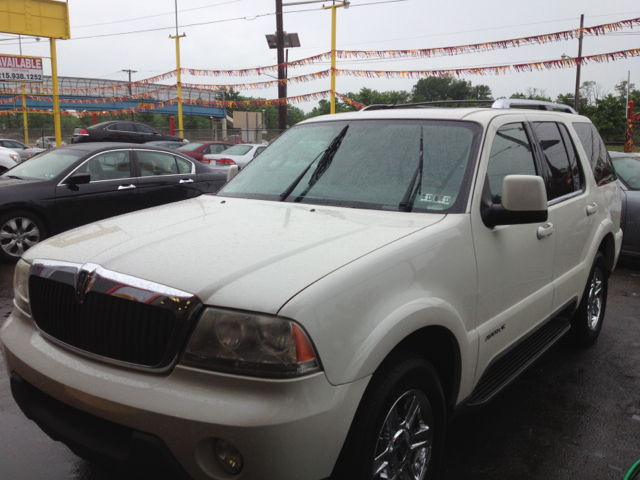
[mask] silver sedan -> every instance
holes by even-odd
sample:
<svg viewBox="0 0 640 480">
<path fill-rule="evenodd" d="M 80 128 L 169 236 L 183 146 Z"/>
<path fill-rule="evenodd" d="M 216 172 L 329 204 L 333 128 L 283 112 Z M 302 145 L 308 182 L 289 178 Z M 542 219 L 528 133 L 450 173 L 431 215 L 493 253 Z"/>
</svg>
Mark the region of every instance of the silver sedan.
<svg viewBox="0 0 640 480">
<path fill-rule="evenodd" d="M 263 151 L 268 146 L 261 144 L 237 144 L 218 154 L 208 154 L 203 157 L 208 160 L 209 158 L 211 167 L 228 169 L 229 166 L 236 165 L 240 169 L 247 165 L 250 161 Z"/>
<path fill-rule="evenodd" d="M 621 224 L 624 234 L 621 255 L 640 257 L 640 154 L 613 152 L 609 152 L 617 175 L 619 179 L 622 193 L 622 215 Z"/>
<path fill-rule="evenodd" d="M 13 150 L 18 153 L 22 161 L 26 160 L 41 152 L 45 149 L 34 147 L 30 147 L 22 143 L 15 140 L 9 139 L 0 139 L 0 146 Z"/>
</svg>

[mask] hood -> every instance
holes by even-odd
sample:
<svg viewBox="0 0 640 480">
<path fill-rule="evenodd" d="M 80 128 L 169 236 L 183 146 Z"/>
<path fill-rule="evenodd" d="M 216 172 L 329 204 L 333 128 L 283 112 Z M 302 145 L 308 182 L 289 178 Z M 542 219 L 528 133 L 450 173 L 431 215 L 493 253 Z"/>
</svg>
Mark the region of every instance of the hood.
<svg viewBox="0 0 640 480">
<path fill-rule="evenodd" d="M 285 302 L 313 282 L 339 268 L 389 243 L 442 220 L 446 215 L 391 212 L 273 202 L 202 195 L 195 199 L 145 210 L 85 226 L 51 238 L 26 252 L 24 257 L 29 261 L 38 258 L 80 263 L 95 263 L 114 271 L 149 280 L 195 294 L 206 304 L 275 314 Z"/>
<path fill-rule="evenodd" d="M 28 184 L 39 183 L 48 180 L 34 179 L 22 179 L 10 178 L 7 176 L 0 176 L 0 189 L 2 188 Z M 6 172 L 9 173 L 11 172 Z"/>
</svg>

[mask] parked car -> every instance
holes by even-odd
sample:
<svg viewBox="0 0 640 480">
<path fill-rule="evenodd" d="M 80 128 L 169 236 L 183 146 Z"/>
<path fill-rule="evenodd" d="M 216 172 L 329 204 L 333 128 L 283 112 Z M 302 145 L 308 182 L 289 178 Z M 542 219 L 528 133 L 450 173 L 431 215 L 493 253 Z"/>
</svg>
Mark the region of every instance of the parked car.
<svg viewBox="0 0 640 480">
<path fill-rule="evenodd" d="M 21 162 L 20 155 L 12 149 L 0 147 L 0 173 L 2 173 L 13 167 Z"/>
<path fill-rule="evenodd" d="M 447 419 L 457 412 L 485 405 L 566 333 L 583 347 L 597 341 L 605 318 L 608 279 L 617 262 L 622 240 L 620 187 L 611 165 L 584 144 L 585 135 L 602 144 L 588 117 L 552 111 L 509 109 L 512 100 L 501 100 L 491 108 L 442 109 L 389 106 L 310 119 L 287 130 L 213 196 L 209 195 L 88 225 L 30 248 L 17 264 L 14 283 L 15 308 L 0 330 L 0 339 L 15 400 L 29 418 L 78 454 L 151 478 L 174 474 L 174 478 L 267 480 L 318 479 L 432 479 L 443 449 Z"/>
<path fill-rule="evenodd" d="M 225 174 L 213 172 L 210 168 L 178 153 L 152 146 L 134 146 L 130 144 L 93 143 L 58 148 L 39 155 L 0 176 L 0 260 L 16 262 L 26 250 L 45 238 L 81 225 L 145 208 L 195 197 L 205 193 L 215 193 L 226 180 Z"/>
<path fill-rule="evenodd" d="M 179 148 L 180 151 L 185 154 L 190 156 L 195 159 L 206 163 L 210 163 L 210 160 L 204 158 L 205 155 L 210 154 L 219 154 L 223 152 L 233 145 L 233 143 L 229 143 L 214 141 L 209 141 L 207 142 L 192 142 Z"/>
<path fill-rule="evenodd" d="M 210 154 L 204 155 L 204 161 L 209 161 L 212 167 L 216 167 L 226 169 L 231 165 L 237 165 L 240 169 L 244 167 L 255 157 L 268 147 L 266 145 L 258 144 L 237 144 L 218 154 Z"/>
<path fill-rule="evenodd" d="M 46 137 L 41 137 L 36 140 L 36 146 L 37 148 L 46 149 L 52 148 L 56 146 L 56 137 L 54 136 L 44 136 Z M 62 146 L 66 145 L 66 141 L 61 141 L 61 146 Z"/>
<path fill-rule="evenodd" d="M 185 145 L 185 141 L 149 141 L 151 142 L 146 142 L 147 145 L 153 145 L 155 146 L 169 149 L 174 150 Z"/>
<path fill-rule="evenodd" d="M 22 143 L 15 140 L 9 139 L 0 139 L 0 146 L 11 149 L 15 151 L 19 154 L 22 160 L 26 160 L 30 158 L 34 155 L 44 150 L 45 149 L 39 148 L 30 147 Z"/>
<path fill-rule="evenodd" d="M 179 141 L 188 144 L 188 140 L 175 136 L 169 135 L 165 135 L 146 125 L 141 123 L 128 121 L 108 121 L 85 127 L 79 126 L 74 129 L 71 143 L 102 142 L 108 141 L 111 142 L 146 143 L 152 141 Z"/>
<path fill-rule="evenodd" d="M 612 161 L 621 184 L 622 196 L 622 215 L 621 226 L 624 233 L 621 254 L 627 256 L 640 257 L 640 155 L 632 153 L 609 152 Z"/>
</svg>

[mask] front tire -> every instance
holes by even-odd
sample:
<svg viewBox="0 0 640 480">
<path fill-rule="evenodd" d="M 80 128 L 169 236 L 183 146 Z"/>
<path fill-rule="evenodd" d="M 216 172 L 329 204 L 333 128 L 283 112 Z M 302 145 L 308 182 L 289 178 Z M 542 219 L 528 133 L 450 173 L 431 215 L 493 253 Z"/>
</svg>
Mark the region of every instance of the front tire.
<svg viewBox="0 0 640 480">
<path fill-rule="evenodd" d="M 390 356 L 374 374 L 366 390 L 355 416 L 332 477 L 336 479 L 363 480 L 424 480 L 433 479 L 441 457 L 445 430 L 445 406 L 444 397 L 438 376 L 434 368 L 423 357 L 407 353 L 397 353 Z"/>
<path fill-rule="evenodd" d="M 39 218 L 29 212 L 19 210 L 0 216 L 0 260 L 11 263 L 17 262 L 24 252 L 45 238 L 45 230 L 43 224 Z"/>
<path fill-rule="evenodd" d="M 575 344 L 579 346 L 591 346 L 597 339 L 601 330 L 604 318 L 607 300 L 609 271 L 608 271 L 605 258 L 601 252 L 597 252 L 583 294 L 580 304 L 578 308 L 572 317 L 570 334 Z"/>
</svg>

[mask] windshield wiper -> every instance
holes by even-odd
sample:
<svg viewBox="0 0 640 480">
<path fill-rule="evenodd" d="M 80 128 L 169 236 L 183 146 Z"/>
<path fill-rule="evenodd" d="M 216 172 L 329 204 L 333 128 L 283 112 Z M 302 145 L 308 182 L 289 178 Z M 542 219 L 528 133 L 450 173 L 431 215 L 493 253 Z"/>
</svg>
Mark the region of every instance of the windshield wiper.
<svg viewBox="0 0 640 480">
<path fill-rule="evenodd" d="M 415 199 L 415 195 L 412 195 L 416 181 L 419 176 L 418 193 L 422 192 L 421 191 L 422 178 L 423 164 L 423 128 L 421 125 L 420 148 L 419 161 L 417 169 L 413 176 L 410 184 L 401 202 L 397 208 L 402 211 L 409 212 L 412 210 L 414 201 Z"/>
<path fill-rule="evenodd" d="M 19 177 L 20 176 L 11 175 L 7 175 L 8 178 L 23 180 L 23 178 Z"/>
<path fill-rule="evenodd" d="M 311 167 L 321 155 L 323 155 L 309 181 L 309 185 L 295 201 L 300 201 L 308 192 L 328 168 L 336 153 L 340 146 L 342 140 L 345 136 L 349 126 L 347 125 L 342 130 L 333 140 L 330 145 L 313 160 L 303 171 L 287 188 L 280 196 L 280 201 L 286 200 Z"/>
</svg>

